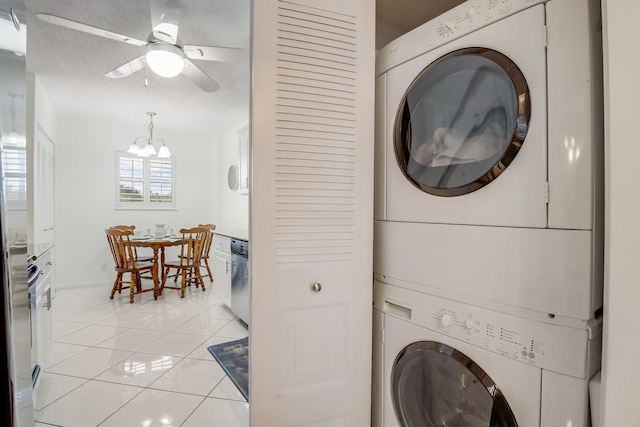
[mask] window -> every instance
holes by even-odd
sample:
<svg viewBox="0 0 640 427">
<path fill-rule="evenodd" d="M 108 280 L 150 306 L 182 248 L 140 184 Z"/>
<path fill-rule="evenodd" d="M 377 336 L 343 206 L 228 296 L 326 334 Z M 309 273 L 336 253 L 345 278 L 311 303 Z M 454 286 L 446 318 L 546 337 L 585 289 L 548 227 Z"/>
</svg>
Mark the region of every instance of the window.
<svg viewBox="0 0 640 427">
<path fill-rule="evenodd" d="M 5 145 L 2 150 L 2 168 L 4 179 L 5 200 L 9 209 L 26 209 L 26 186 L 27 182 L 26 175 L 26 149 L 23 147 Z"/>
<path fill-rule="evenodd" d="M 162 209 L 175 208 L 175 177 L 174 173 L 175 167 L 175 158 L 165 159 L 150 157 L 142 157 L 134 156 L 120 151 L 117 155 L 117 191 L 116 206 L 128 208 Z"/>
</svg>

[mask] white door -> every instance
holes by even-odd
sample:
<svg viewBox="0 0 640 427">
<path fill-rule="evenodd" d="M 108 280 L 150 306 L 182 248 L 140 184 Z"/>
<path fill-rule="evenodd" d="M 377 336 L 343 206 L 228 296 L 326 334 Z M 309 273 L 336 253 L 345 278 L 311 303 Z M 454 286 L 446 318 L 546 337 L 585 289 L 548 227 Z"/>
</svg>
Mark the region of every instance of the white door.
<svg viewBox="0 0 640 427">
<path fill-rule="evenodd" d="M 370 426 L 372 270 L 373 107 L 374 101 L 374 25 L 375 5 L 373 0 L 329 0 L 321 2 L 310 0 L 261 0 L 253 2 L 253 84 L 250 138 L 252 157 L 250 241 L 252 252 L 250 257 L 252 297 L 250 341 L 250 400 L 252 426 Z"/>
</svg>

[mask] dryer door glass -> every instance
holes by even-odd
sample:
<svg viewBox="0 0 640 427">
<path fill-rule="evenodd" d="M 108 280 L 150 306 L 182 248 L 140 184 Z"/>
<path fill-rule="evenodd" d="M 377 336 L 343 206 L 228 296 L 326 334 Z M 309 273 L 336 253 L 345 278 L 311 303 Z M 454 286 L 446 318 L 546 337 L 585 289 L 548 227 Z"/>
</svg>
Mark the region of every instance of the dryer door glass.
<svg viewBox="0 0 640 427">
<path fill-rule="evenodd" d="M 456 426 L 461 427 L 517 427 L 517 422 L 506 400 L 495 383 L 491 379 L 477 364 L 460 352 L 444 344 L 427 341 L 410 344 L 397 357 L 392 370 L 392 393 L 393 403 L 397 418 L 402 427 L 424 426 L 429 427 L 435 426 L 442 427 Z"/>
<path fill-rule="evenodd" d="M 469 193 L 482 187 L 496 178 L 509 166 L 525 140 L 530 114 L 529 90 L 523 75 L 516 65 L 507 57 L 493 50 L 482 48 L 468 48 L 453 52 L 433 62 L 414 80 L 406 93 L 396 117 L 394 136 L 394 148 L 399 165 L 408 180 L 425 192 L 441 196 L 455 196 Z"/>
</svg>

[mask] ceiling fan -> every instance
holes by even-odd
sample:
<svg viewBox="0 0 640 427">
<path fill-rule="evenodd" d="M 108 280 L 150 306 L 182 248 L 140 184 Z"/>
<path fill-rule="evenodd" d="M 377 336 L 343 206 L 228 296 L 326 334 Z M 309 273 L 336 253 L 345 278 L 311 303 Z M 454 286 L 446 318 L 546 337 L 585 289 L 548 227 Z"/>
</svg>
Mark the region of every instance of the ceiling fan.
<svg viewBox="0 0 640 427">
<path fill-rule="evenodd" d="M 153 71 L 157 74 L 164 77 L 174 77 L 180 74 L 184 75 L 205 92 L 216 92 L 220 87 L 217 82 L 194 64 L 191 60 L 224 61 L 232 61 L 241 59 L 246 53 L 246 49 L 226 47 L 195 45 L 181 45 L 177 37 L 179 28 L 178 24 L 180 13 L 179 0 L 151 1 L 151 13 L 152 31 L 146 41 L 141 40 L 62 17 L 46 13 L 35 14 L 40 20 L 53 24 L 137 46 L 146 47 L 145 53 L 107 72 L 105 76 L 109 78 L 119 78 L 126 77 L 148 66 Z"/>
</svg>

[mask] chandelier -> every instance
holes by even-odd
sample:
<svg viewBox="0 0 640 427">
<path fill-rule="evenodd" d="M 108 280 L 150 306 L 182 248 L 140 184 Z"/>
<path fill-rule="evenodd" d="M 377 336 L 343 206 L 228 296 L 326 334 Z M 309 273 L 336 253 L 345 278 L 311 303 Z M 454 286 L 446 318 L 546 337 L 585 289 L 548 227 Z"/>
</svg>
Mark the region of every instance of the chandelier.
<svg viewBox="0 0 640 427">
<path fill-rule="evenodd" d="M 153 116 L 157 114 L 153 112 L 147 112 L 150 118 L 150 122 L 148 127 L 149 133 L 149 137 L 137 137 L 127 151 L 127 153 L 143 157 L 157 156 L 159 158 L 170 158 L 172 155 L 165 143 L 164 139 L 160 138 L 154 139 L 153 134 L 154 127 L 153 120 Z M 154 145 L 155 141 L 161 142 L 162 144 L 157 152 Z M 138 146 L 138 141 L 142 141 L 142 146 Z"/>
<path fill-rule="evenodd" d="M 15 106 L 15 97 L 22 96 L 12 92 L 7 94 L 11 97 L 11 107 L 12 123 L 12 127 L 10 132 L 7 136 L 5 140 L 6 144 L 18 147 L 25 147 L 26 143 L 25 137 L 23 133 L 17 131 L 15 120 L 16 109 Z"/>
</svg>

